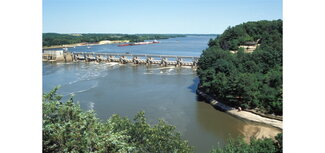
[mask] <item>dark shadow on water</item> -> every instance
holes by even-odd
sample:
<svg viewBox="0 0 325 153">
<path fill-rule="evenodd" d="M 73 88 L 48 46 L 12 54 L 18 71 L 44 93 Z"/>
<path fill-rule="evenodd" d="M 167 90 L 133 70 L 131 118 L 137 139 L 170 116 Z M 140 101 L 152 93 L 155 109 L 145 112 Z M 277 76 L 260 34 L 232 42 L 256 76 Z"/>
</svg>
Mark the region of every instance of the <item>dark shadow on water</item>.
<svg viewBox="0 0 325 153">
<path fill-rule="evenodd" d="M 199 102 L 203 102 L 207 103 L 209 102 L 205 101 L 204 97 L 201 96 L 197 94 L 196 96 L 196 100 Z"/>
<path fill-rule="evenodd" d="M 224 112 L 229 111 L 234 109 L 236 109 L 231 106 L 226 105 L 224 101 L 214 96 L 211 96 L 211 95 L 207 97 L 204 97 L 198 94 L 197 95 L 197 100 L 211 105 L 211 106 L 217 110 Z M 210 100 L 211 101 L 214 100 L 220 103 L 217 104 L 215 105 L 210 104 Z"/>
<path fill-rule="evenodd" d="M 205 103 L 209 105 L 211 105 L 211 108 L 212 107 L 216 110 L 223 112 L 224 112 L 228 111 L 217 106 L 209 104 L 211 103 L 209 102 L 203 97 L 197 94 L 196 98 L 199 103 Z"/>
<path fill-rule="evenodd" d="M 192 80 L 193 82 L 190 86 L 186 87 L 191 90 L 190 91 L 193 93 L 196 93 L 197 87 L 199 82 L 199 78 L 197 77 L 196 77 Z"/>
</svg>

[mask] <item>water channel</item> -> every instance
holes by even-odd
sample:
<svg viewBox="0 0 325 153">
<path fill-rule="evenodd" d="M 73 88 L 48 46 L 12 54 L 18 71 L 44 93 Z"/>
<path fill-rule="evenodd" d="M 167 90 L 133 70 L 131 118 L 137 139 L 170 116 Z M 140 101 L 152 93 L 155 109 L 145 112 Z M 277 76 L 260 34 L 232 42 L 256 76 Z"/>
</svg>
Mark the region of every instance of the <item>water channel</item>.
<svg viewBox="0 0 325 153">
<path fill-rule="evenodd" d="M 113 114 L 118 114 L 132 118 L 138 111 L 144 110 L 149 123 L 156 123 L 158 119 L 162 119 L 175 126 L 179 132 L 181 132 L 183 138 L 189 140 L 190 144 L 195 147 L 195 151 L 200 153 L 209 152 L 213 147 L 222 146 L 226 143 L 227 138 L 242 136 L 247 138 L 250 136 L 272 136 L 279 132 L 277 129 L 244 121 L 231 116 L 215 109 L 210 105 L 198 99 L 195 91 L 199 81 L 194 70 L 189 67 L 177 68 L 173 66 L 167 67 L 161 67 L 153 65 L 149 66 L 141 65 L 110 63 L 99 63 L 91 62 L 89 63 L 80 62 L 76 63 L 43 63 L 43 91 L 48 92 L 56 86 L 61 85 L 58 93 L 63 95 L 67 98 L 74 93 L 75 101 L 79 101 L 81 106 L 85 110 L 94 109 L 100 119 L 105 120 Z M 69 49 L 69 51 L 98 52 L 116 52 L 123 53 L 128 52 L 134 54 L 155 54 L 172 55 L 199 56 L 207 46 L 208 40 L 214 36 L 189 36 L 160 40 L 159 44 L 119 47 L 115 44 L 101 45 L 88 47 L 84 46 Z"/>
</svg>

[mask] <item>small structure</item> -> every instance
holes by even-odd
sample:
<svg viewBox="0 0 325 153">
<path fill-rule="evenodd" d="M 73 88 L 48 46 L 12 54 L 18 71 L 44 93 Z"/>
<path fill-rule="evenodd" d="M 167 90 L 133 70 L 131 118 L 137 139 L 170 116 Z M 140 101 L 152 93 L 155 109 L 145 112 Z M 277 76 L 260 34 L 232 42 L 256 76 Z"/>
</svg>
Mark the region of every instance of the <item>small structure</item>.
<svg viewBox="0 0 325 153">
<path fill-rule="evenodd" d="M 46 61 L 64 61 L 64 54 L 63 50 L 43 50 L 43 52 L 42 59 Z"/>
<path fill-rule="evenodd" d="M 245 53 L 252 53 L 259 45 L 259 43 L 260 39 L 256 40 L 258 41 L 250 41 L 244 42 L 241 46 L 240 44 L 239 48 L 243 48 Z M 235 53 L 234 51 L 233 53 Z"/>
</svg>

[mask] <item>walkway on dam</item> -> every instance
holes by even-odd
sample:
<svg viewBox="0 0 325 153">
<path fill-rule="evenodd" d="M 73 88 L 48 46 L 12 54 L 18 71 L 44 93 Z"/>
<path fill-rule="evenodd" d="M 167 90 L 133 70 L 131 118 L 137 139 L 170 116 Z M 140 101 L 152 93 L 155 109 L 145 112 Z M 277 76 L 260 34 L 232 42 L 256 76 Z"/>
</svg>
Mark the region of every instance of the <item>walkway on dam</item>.
<svg viewBox="0 0 325 153">
<path fill-rule="evenodd" d="M 141 64 L 158 64 L 162 66 L 174 65 L 175 66 L 191 66 L 196 67 L 198 62 L 199 57 L 197 56 L 188 56 L 168 55 L 146 54 L 139 54 L 117 53 L 110 53 L 90 52 L 64 52 L 62 60 L 66 62 L 79 61 L 92 62 L 90 61 L 103 62 L 118 62 L 124 64 L 128 63 Z M 57 57 L 53 60 L 57 59 L 61 59 Z"/>
</svg>

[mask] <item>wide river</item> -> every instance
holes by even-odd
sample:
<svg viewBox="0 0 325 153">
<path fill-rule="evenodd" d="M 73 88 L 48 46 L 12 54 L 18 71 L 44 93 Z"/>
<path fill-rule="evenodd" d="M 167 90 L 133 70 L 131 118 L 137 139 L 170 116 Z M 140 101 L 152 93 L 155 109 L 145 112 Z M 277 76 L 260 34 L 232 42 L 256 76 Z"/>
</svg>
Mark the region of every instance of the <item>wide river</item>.
<svg viewBox="0 0 325 153">
<path fill-rule="evenodd" d="M 222 146 L 226 143 L 228 138 L 233 137 L 243 136 L 247 139 L 251 136 L 272 136 L 281 131 L 277 129 L 244 121 L 217 110 L 210 105 L 198 99 L 195 91 L 199 81 L 197 76 L 195 70 L 187 67 L 182 68 L 151 66 L 127 64 L 124 65 L 115 63 L 87 63 L 79 62 L 77 63 L 43 63 L 43 91 L 48 92 L 56 86 L 61 85 L 58 93 L 63 95 L 67 98 L 74 93 L 75 101 L 79 101 L 81 106 L 85 110 L 94 109 L 100 119 L 105 120 L 113 114 L 119 114 L 123 116 L 127 116 L 132 119 L 136 113 L 142 110 L 144 111 L 149 123 L 156 123 L 158 119 L 162 119 L 175 126 L 179 132 L 181 132 L 183 138 L 188 140 L 191 145 L 195 147 L 195 151 L 201 153 L 209 152 L 213 147 Z M 118 52 L 123 53 L 127 52 L 135 54 L 158 54 L 171 55 L 200 56 L 203 50 L 207 48 L 207 43 L 212 36 L 188 36 L 161 40 L 159 44 L 119 47 L 115 44 L 91 46 L 90 48 L 83 46 L 68 49 L 69 51 L 98 52 Z"/>
</svg>

